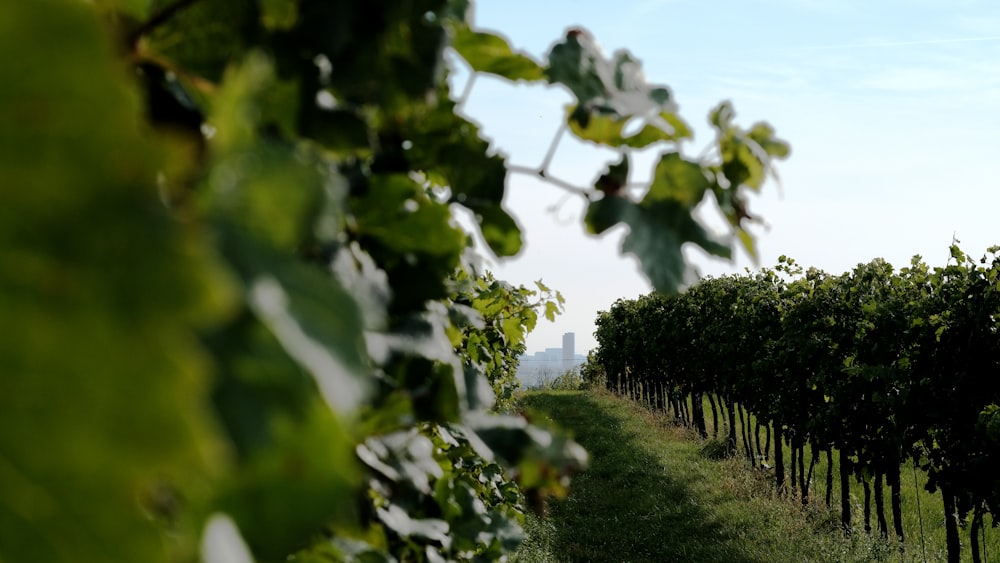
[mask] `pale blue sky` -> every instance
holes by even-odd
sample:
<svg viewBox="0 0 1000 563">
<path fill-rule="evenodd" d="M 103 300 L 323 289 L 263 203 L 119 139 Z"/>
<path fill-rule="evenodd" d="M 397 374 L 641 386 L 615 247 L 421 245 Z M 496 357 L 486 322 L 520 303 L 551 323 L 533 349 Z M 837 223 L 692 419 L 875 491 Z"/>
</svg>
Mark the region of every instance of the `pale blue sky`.
<svg viewBox="0 0 1000 563">
<path fill-rule="evenodd" d="M 696 156 L 710 139 L 705 121 L 708 110 L 722 99 L 732 99 L 741 125 L 765 119 L 792 145 L 792 157 L 778 165 L 784 187 L 769 184 L 750 209 L 766 218 L 771 228 L 758 230 L 761 265 L 771 266 L 781 253 L 837 274 L 879 255 L 900 266 L 919 253 L 932 265 L 944 263 L 953 232 L 974 256 L 1000 241 L 1000 136 L 1000 4 L 982 1 L 840 1 L 785 0 L 726 2 L 669 0 L 623 1 L 484 1 L 475 4 L 476 25 L 506 34 L 512 44 L 540 59 L 570 25 L 588 28 L 608 53 L 625 47 L 642 61 L 648 81 L 668 84 L 697 137 L 684 150 Z M 541 323 L 528 341 L 530 352 L 560 345 L 562 332 L 575 331 L 578 353 L 593 347 L 593 318 L 619 297 L 631 298 L 650 290 L 632 259 L 619 257 L 620 229 L 601 239 L 586 238 L 580 225 L 581 205 L 572 199 L 554 214 L 546 210 L 564 199 L 561 189 L 515 174 L 509 182 L 507 203 L 526 233 L 527 246 L 520 256 L 493 268 L 500 277 L 525 285 L 540 278 L 566 295 L 568 312 L 555 323 Z M 514 86 L 499 80 L 479 78 L 465 108 L 512 163 L 538 166 L 557 128 L 569 95 L 557 88 Z M 564 139 L 550 171 L 579 185 L 590 185 L 614 153 Z M 689 255 L 705 274 L 736 273 L 752 263 L 742 255 L 735 263 L 712 261 L 693 251 Z M 645 176 L 656 154 L 645 154 Z"/>
</svg>

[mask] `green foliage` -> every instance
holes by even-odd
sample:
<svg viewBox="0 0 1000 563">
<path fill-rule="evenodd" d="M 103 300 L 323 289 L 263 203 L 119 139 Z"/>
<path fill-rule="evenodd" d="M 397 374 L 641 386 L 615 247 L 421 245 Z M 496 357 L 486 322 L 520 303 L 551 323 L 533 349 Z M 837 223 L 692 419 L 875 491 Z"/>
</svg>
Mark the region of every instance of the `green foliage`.
<svg viewBox="0 0 1000 563">
<path fill-rule="evenodd" d="M 592 389 L 601 389 L 606 387 L 607 383 L 607 376 L 604 366 L 597 361 L 596 351 L 592 351 L 588 353 L 587 362 L 580 368 L 580 375 L 583 380 L 585 388 Z"/>
<path fill-rule="evenodd" d="M 681 249 L 685 243 L 694 243 L 712 255 L 731 259 L 731 245 L 718 240 L 691 214 L 707 192 L 712 193 L 721 212 L 748 253 L 756 257 L 753 239 L 742 225 L 745 219 L 754 219 L 748 212 L 745 191 L 758 191 L 775 158 L 785 158 L 789 153 L 788 144 L 776 138 L 768 124 L 756 123 L 748 132 L 733 124 L 733 110 L 727 101 L 714 110 L 710 119 L 717 132 L 714 155 L 694 160 L 680 154 L 678 142 L 691 136 L 689 128 L 676 114 L 676 106 L 668 89 L 646 85 L 637 60 L 625 51 L 618 51 L 607 61 L 586 33 L 571 30 L 564 42 L 554 46 L 550 54 L 550 81 L 566 85 L 582 102 L 568 113 L 569 128 L 578 138 L 618 148 L 643 148 L 661 141 L 675 146 L 662 151 L 651 182 L 642 198 L 637 202 L 627 194 L 629 163 L 627 152 L 595 182 L 595 193 L 590 199 L 584 222 L 591 233 L 599 234 L 622 222 L 630 227 L 621 249 L 638 257 L 643 270 L 658 291 L 671 293 L 690 279 Z M 622 130 L 636 119 L 644 123 L 637 133 L 623 137 Z"/>
<path fill-rule="evenodd" d="M 515 416 L 494 414 L 510 410 L 517 356 L 540 313 L 550 320 L 562 311 L 563 298 L 539 282 L 536 289 L 510 286 L 476 270 L 471 236 L 454 222 L 454 206 L 470 210 L 490 251 L 500 257 L 516 255 L 523 243 L 519 227 L 502 206 L 508 170 L 505 160 L 460 113 L 448 89 L 448 47 L 474 70 L 520 81 L 550 80 L 579 94 L 567 127 L 586 140 L 623 147 L 643 147 L 690 137 L 666 87 L 645 85 L 635 58 L 622 51 L 607 61 L 583 33 L 571 34 L 541 63 L 515 50 L 500 37 L 468 28 L 466 1 L 172 0 L 109 0 L 87 3 L 48 0 L 12 4 L 1 22 L 0 150 L 5 201 L 0 211 L 0 305 L 7 321 L 0 345 L 0 412 L 0 561 L 189 561 L 220 546 L 249 550 L 258 561 L 392 560 L 497 560 L 518 544 L 525 499 L 565 495 L 569 475 L 586 464 L 587 455 L 576 443 Z M 695 201 L 675 195 L 717 187 L 685 186 L 701 163 L 691 161 L 681 172 L 664 171 L 653 194 L 605 213 L 606 223 L 627 222 L 634 228 L 626 248 L 639 253 L 659 288 L 674 290 L 680 284 L 679 246 L 688 239 L 724 255 L 690 216 Z M 777 156 L 765 131 L 745 133 L 726 124 L 727 135 Z M 627 156 L 610 178 L 620 191 L 627 182 Z M 629 119 L 646 120 L 637 134 L 621 136 Z M 581 192 L 611 209 L 596 189 Z M 738 185 L 717 188 L 730 196 Z"/>
<path fill-rule="evenodd" d="M 802 476 L 805 444 L 815 452 L 838 451 L 843 483 L 851 476 L 866 487 L 885 481 L 892 492 L 893 531 L 903 540 L 899 511 L 900 468 L 908 459 L 926 471 L 928 491 L 941 490 L 949 529 L 949 559 L 958 558 L 958 521 L 971 523 L 970 535 L 982 527 L 984 515 L 1000 513 L 1000 449 L 997 442 L 996 405 L 1000 400 L 1000 386 L 995 376 L 999 354 L 996 332 L 1000 305 L 1000 261 L 992 250 L 977 263 L 954 245 L 950 265 L 931 269 L 917 258 L 899 273 L 879 258 L 838 276 L 800 266 L 783 256 L 774 271 L 704 280 L 682 295 L 667 297 L 652 295 L 631 301 L 618 301 L 609 311 L 599 313 L 595 359 L 607 370 L 607 388 L 662 408 L 667 404 L 703 430 L 702 395 L 709 392 L 730 412 L 729 428 L 735 427 L 733 409 L 742 409 L 774 429 L 776 447 L 786 439 L 800 465 L 790 467 L 792 492 L 799 486 L 806 503 L 809 489 Z M 841 492 L 843 526 L 852 525 L 849 483 Z M 777 487 L 788 487 L 783 466 L 774 467 Z M 882 507 L 877 505 L 884 537 L 890 534 Z M 752 461 L 756 454 L 745 435 L 743 449 Z M 737 449 L 735 430 L 729 430 L 730 452 Z"/>
<path fill-rule="evenodd" d="M 576 370 L 566 370 L 554 377 L 543 376 L 534 387 L 541 390 L 556 391 L 575 391 L 583 389 L 586 383 L 580 373 Z"/>
<path fill-rule="evenodd" d="M 514 53 L 505 39 L 496 35 L 472 30 L 466 26 L 457 26 L 452 46 L 465 61 L 477 72 L 497 75 L 510 80 L 517 80 L 536 81 L 544 78 L 544 71 L 540 65 L 528 56 L 518 53 Z"/>
<path fill-rule="evenodd" d="M 208 360 L 193 338 L 193 329 L 227 308 L 232 288 L 213 264 L 196 226 L 172 222 L 155 202 L 154 176 L 166 157 L 162 147 L 137 133 L 138 96 L 125 82 L 91 8 L 78 4 L 54 7 L 43 2 L 10 5 L 0 26 L 0 53 L 31 52 L 31 57 L 11 57 L 0 73 L 5 86 L 0 94 L 0 152 L 3 156 L 4 204 L 0 213 L 0 254 L 5 265 L 0 280 L 0 303 L 5 321 L 0 346 L 0 410 L 4 419 L 0 431 L 0 558 L 5 561 L 165 561 L 193 556 L 199 511 L 220 470 L 221 443 L 213 427 L 206 398 Z M 159 528 L 174 529 L 183 540 L 164 545 Z M 72 95 L 67 95 L 66 80 L 73 83 Z"/>
</svg>

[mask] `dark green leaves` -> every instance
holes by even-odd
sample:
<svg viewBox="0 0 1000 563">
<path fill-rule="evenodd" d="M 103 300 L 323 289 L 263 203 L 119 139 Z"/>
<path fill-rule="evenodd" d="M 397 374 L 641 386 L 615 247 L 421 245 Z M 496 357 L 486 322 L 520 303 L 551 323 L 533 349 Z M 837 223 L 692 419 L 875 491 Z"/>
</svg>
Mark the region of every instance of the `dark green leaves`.
<svg viewBox="0 0 1000 563">
<path fill-rule="evenodd" d="M 473 212 L 486 242 L 498 257 L 514 256 L 521 248 L 521 233 L 516 223 L 501 206 L 506 183 L 507 171 L 504 157 L 492 153 L 488 144 L 480 135 L 478 127 L 454 113 L 452 104 L 444 103 L 429 114 L 415 115 L 404 134 L 413 145 L 405 154 L 412 166 L 442 180 L 451 193 L 450 200 L 463 206 Z"/>
<path fill-rule="evenodd" d="M 544 71 L 534 60 L 523 54 L 513 52 L 505 39 L 495 34 L 474 31 L 463 25 L 457 27 L 454 36 L 452 46 L 466 61 L 475 71 L 490 74 L 494 74 L 510 80 L 523 80 L 532 81 L 544 79 Z"/>
<path fill-rule="evenodd" d="M 590 203 L 585 219 L 589 232 L 599 234 L 619 223 L 626 223 L 631 229 L 623 243 L 622 251 L 634 254 L 639 260 L 644 271 L 657 290 L 669 293 L 677 291 L 687 280 L 687 268 L 682 251 L 683 244 L 689 241 L 696 244 L 712 255 L 729 258 L 731 254 L 729 247 L 716 240 L 692 217 L 692 210 L 700 202 L 710 185 L 706 171 L 697 163 L 686 160 L 677 153 L 670 152 L 663 154 L 656 167 L 652 184 L 641 202 L 636 204 L 621 191 L 627 178 L 628 162 L 624 157 L 619 163 L 611 165 L 606 173 L 599 178 L 596 186 L 606 196 Z"/>
<path fill-rule="evenodd" d="M 623 154 L 619 163 L 609 164 L 608 169 L 600 176 L 595 184 L 596 188 L 605 194 L 611 196 L 620 194 L 628 183 L 629 169 L 629 161 L 627 155 Z M 595 232 L 600 232 L 604 230 L 603 227 Z"/>
<path fill-rule="evenodd" d="M 684 243 L 693 242 L 711 254 L 728 258 L 731 251 L 727 246 L 717 241 L 691 216 L 689 208 L 674 200 L 645 200 L 639 205 L 621 197 L 607 196 L 597 201 L 591 202 L 586 217 L 587 226 L 593 233 L 598 234 L 620 222 L 628 225 L 630 230 L 623 242 L 622 251 L 633 254 L 638 258 L 643 270 L 658 291 L 673 293 L 690 281 L 682 249 Z"/>
<path fill-rule="evenodd" d="M 431 199 L 418 184 L 408 177 L 400 174 L 373 176 L 369 188 L 369 193 L 354 202 L 353 215 L 357 233 L 361 236 L 373 239 L 401 255 L 412 252 L 416 256 L 457 256 L 465 246 L 465 234 L 449 223 L 450 213 L 446 205 Z"/>
<path fill-rule="evenodd" d="M 595 100 L 601 100 L 606 97 L 613 78 L 613 73 L 610 63 L 604 59 L 603 54 L 587 32 L 577 29 L 570 29 L 562 43 L 554 44 L 548 55 L 549 67 L 545 70 L 549 83 L 560 83 L 567 87 L 582 104 Z"/>
</svg>

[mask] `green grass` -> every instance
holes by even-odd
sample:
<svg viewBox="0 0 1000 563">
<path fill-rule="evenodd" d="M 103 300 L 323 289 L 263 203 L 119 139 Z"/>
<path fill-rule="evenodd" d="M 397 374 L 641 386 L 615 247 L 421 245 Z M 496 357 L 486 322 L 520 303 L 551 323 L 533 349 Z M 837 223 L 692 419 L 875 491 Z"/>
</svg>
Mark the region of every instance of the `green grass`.
<svg viewBox="0 0 1000 563">
<path fill-rule="evenodd" d="M 891 561 L 920 561 L 934 562 L 947 561 L 944 517 L 942 499 L 940 493 L 930 493 L 925 488 L 927 477 L 924 471 L 907 464 L 901 469 L 901 488 L 902 521 L 905 539 L 903 556 L 894 555 Z M 810 498 L 813 503 L 823 505 L 826 494 L 826 480 L 827 464 L 825 454 L 819 452 L 810 490 Z M 982 542 L 986 547 L 985 561 L 1000 560 L 1000 528 L 991 527 L 991 518 L 985 517 Z M 839 455 L 835 450 L 832 457 L 833 461 L 832 497 L 833 507 L 829 512 L 832 525 L 840 526 L 840 502 Z M 864 528 L 863 507 L 863 489 L 861 483 L 851 480 L 852 518 L 854 529 L 862 533 Z M 962 561 L 973 561 L 969 548 L 969 528 L 959 529 L 962 543 Z M 886 517 L 892 534 L 892 523 L 889 505 L 890 489 L 883 483 Z M 714 436 L 713 422 L 707 397 L 704 402 L 707 429 L 710 436 Z M 786 446 L 783 456 L 786 474 L 786 479 L 790 479 L 791 452 Z M 740 435 L 742 428 L 737 417 L 737 439 L 742 456 L 743 447 Z M 874 503 L 872 499 L 871 527 L 877 528 Z M 813 449 L 807 446 L 805 450 L 807 471 Z M 720 419 L 719 438 L 725 437 L 724 421 Z M 753 429 L 756 424 L 756 418 L 750 416 L 749 423 Z M 765 442 L 762 429 L 761 443 Z M 769 455 L 773 457 L 773 446 Z M 775 464 L 771 458 L 768 463 Z"/>
<path fill-rule="evenodd" d="M 547 418 L 569 430 L 592 455 L 590 468 L 576 477 L 568 499 L 549 502 L 549 513 L 545 518 L 529 517 L 527 524 L 528 539 L 514 559 L 518 561 L 599 561 L 603 562 L 682 561 L 758 562 L 849 561 L 924 561 L 918 537 L 911 534 L 912 541 L 903 553 L 861 532 L 846 540 L 839 530 L 839 511 L 822 507 L 823 487 L 812 490 L 816 501 L 805 508 L 792 499 L 777 496 L 769 479 L 772 474 L 753 470 L 740 458 L 716 460 L 706 453 L 706 443 L 687 430 L 674 425 L 668 416 L 651 412 L 635 404 L 603 392 L 538 392 L 525 395 L 521 403 L 538 418 Z M 940 501 L 923 492 L 929 498 L 923 501 L 927 561 L 943 560 L 944 544 Z M 941 528 L 941 542 L 930 543 L 934 525 Z M 990 558 L 1000 553 L 1000 546 L 990 543 Z M 817 466 L 814 483 L 824 475 Z M 904 472 L 904 491 L 906 495 L 908 473 Z M 909 495 L 913 496 L 911 473 Z M 860 485 L 852 493 L 861 495 Z"/>
</svg>

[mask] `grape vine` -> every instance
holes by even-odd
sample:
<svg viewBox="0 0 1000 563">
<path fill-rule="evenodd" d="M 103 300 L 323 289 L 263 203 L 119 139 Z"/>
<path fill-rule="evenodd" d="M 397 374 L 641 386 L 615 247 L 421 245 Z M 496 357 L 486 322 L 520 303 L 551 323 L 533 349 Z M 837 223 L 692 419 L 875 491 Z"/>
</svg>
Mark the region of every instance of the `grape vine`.
<svg viewBox="0 0 1000 563">
<path fill-rule="evenodd" d="M 702 396 L 708 394 L 715 428 L 728 428 L 727 445 L 731 453 L 742 452 L 755 466 L 774 464 L 774 485 L 808 503 L 818 455 L 825 454 L 830 473 L 826 475 L 826 503 L 831 505 L 833 453 L 839 458 L 841 523 L 848 534 L 854 527 L 850 489 L 852 478 L 864 488 L 864 530 L 902 541 L 901 468 L 909 462 L 926 471 L 928 491 L 941 491 L 949 561 L 960 561 L 960 526 L 969 525 L 969 544 L 974 562 L 980 560 L 979 536 L 988 513 L 996 520 L 1000 503 L 1000 442 L 995 429 L 1000 386 L 995 375 L 1000 357 L 997 334 L 1000 311 L 1000 248 L 992 248 L 977 262 L 952 245 L 952 260 L 944 267 L 930 268 L 918 257 L 897 272 L 887 262 L 878 259 L 836 276 L 814 269 L 805 269 L 784 256 L 776 267 L 758 273 L 705 279 L 680 296 L 651 295 L 631 301 L 620 300 L 598 316 L 596 335 L 600 346 L 593 359 L 604 367 L 609 389 L 663 409 L 668 404 L 678 417 L 707 434 Z M 784 466 L 784 447 L 790 448 L 790 466 Z M 889 489 L 889 518 L 882 487 Z M 760 444 L 761 426 L 766 430 L 764 448 Z M 807 444 L 813 456 L 805 462 Z M 729 415 L 719 424 L 720 411 Z M 872 500 L 876 522 L 872 527 Z"/>
<path fill-rule="evenodd" d="M 0 164 L 5 204 L 0 207 L 0 307 L 6 320 L 0 342 L 0 560 L 24 562 L 245 561 L 387 561 L 498 560 L 519 545 L 523 512 L 567 491 L 569 477 L 587 463 L 578 444 L 511 412 L 516 359 L 537 319 L 561 313 L 563 298 L 540 282 L 531 290 L 497 281 L 476 265 L 479 252 L 512 257 L 522 246 L 521 230 L 502 205 L 508 172 L 534 174 L 588 201 L 587 226 L 597 234 L 621 222 L 632 227 L 622 250 L 636 254 L 656 288 L 673 292 L 686 274 L 680 245 L 691 241 L 715 255 L 730 256 L 734 240 L 753 252 L 746 202 L 789 149 L 766 124 L 739 127 L 727 102 L 710 116 L 717 138 L 701 158 L 684 156 L 681 143 L 692 136 L 668 87 L 645 83 L 639 61 L 624 49 L 606 57 L 586 30 L 570 29 L 541 61 L 511 48 L 502 37 L 471 28 L 465 0 L 257 0 L 42 0 L 10 3 L 0 21 Z M 481 74 L 562 87 L 571 99 L 563 133 L 617 149 L 621 157 L 594 186 L 573 186 L 539 169 L 513 168 L 462 113 L 447 79 L 455 63 Z M 716 240 L 691 214 L 704 198 L 714 198 L 731 228 L 730 239 Z M 653 179 L 644 187 L 628 181 L 632 150 L 661 150 Z M 486 249 L 454 221 L 456 206 L 471 212 Z"/>
</svg>

